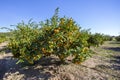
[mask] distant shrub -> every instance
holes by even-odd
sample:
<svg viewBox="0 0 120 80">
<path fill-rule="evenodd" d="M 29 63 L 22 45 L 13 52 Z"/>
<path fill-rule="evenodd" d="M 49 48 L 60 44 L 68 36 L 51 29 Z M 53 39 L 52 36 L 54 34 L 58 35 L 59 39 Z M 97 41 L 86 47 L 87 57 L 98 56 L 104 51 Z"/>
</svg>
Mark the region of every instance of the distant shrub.
<svg viewBox="0 0 120 80">
<path fill-rule="evenodd" d="M 120 34 L 119 36 L 115 37 L 116 41 L 120 41 Z"/>
<path fill-rule="evenodd" d="M 113 36 L 107 35 L 103 35 L 104 41 L 111 41 L 115 38 Z"/>
<path fill-rule="evenodd" d="M 90 35 L 88 40 L 87 40 L 89 48 L 91 46 L 97 46 L 98 48 L 98 46 L 103 44 L 104 43 L 104 39 L 103 35 L 99 33 L 94 33 L 96 34 L 92 34 Z"/>
<path fill-rule="evenodd" d="M 7 37 L 7 33 L 0 33 L 0 43 L 4 42 L 5 40 L 6 42 L 8 35 Z"/>
</svg>

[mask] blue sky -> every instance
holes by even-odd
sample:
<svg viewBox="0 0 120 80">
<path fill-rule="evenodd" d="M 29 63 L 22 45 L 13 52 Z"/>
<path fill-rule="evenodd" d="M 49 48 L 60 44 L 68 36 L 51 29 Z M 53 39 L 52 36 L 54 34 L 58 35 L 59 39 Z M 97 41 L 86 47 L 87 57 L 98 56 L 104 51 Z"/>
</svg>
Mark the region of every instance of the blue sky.
<svg viewBox="0 0 120 80">
<path fill-rule="evenodd" d="M 0 27 L 4 27 L 15 28 L 10 26 L 10 25 L 14 25 L 22 21 L 23 19 L 26 23 L 30 18 L 34 19 L 32 20 L 37 22 L 45 20 L 48 18 L 52 17 L 53 13 L 54 15 L 54 11 L 58 6 L 60 9 L 59 15 L 61 16 L 61 17 L 65 15 L 65 16 L 70 17 L 72 17 L 83 29 L 87 29 L 91 28 L 91 32 L 95 33 L 96 32 L 112 35 L 119 35 L 120 33 L 120 0 L 0 0 Z M 0 30 L 0 32 L 6 31 L 4 30 Z"/>
</svg>

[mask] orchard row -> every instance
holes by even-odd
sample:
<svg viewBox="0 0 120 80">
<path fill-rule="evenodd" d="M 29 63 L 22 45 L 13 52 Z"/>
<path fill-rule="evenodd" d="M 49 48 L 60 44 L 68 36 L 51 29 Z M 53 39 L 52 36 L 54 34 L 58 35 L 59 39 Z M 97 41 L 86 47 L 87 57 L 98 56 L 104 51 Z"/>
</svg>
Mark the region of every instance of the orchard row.
<svg viewBox="0 0 120 80">
<path fill-rule="evenodd" d="M 29 21 L 28 24 L 23 23 L 25 22 L 19 23 L 18 23 L 15 30 L 11 31 L 11 32 L 13 35 L 14 36 L 10 38 L 9 45 L 8 47 L 10 48 L 14 56 L 14 57 L 19 59 L 18 63 L 27 61 L 28 63 L 32 64 L 40 59 L 44 56 L 49 56 L 53 55 L 58 57 L 62 63 L 63 62 L 65 61 L 67 57 L 72 56 L 72 62 L 75 63 L 79 64 L 80 63 L 87 59 L 90 55 L 91 56 L 92 51 L 90 49 L 91 46 L 95 46 L 96 47 L 103 44 L 105 40 L 109 40 L 112 38 L 109 36 L 107 36 L 99 33 L 91 34 L 90 30 L 85 30 L 80 27 L 72 18 L 60 17 L 58 15 L 58 9 L 56 9 L 55 13 L 51 19 L 47 19 L 46 21 L 41 22 L 38 24 L 34 22 Z"/>
</svg>

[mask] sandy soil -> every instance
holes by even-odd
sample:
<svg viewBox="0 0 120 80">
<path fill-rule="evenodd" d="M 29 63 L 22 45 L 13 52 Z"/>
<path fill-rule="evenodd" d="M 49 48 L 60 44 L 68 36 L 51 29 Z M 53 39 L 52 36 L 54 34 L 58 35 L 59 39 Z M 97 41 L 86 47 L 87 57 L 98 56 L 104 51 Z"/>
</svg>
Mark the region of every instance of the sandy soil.
<svg viewBox="0 0 120 80">
<path fill-rule="evenodd" d="M 29 65 L 29 66 L 24 63 L 20 64 L 16 64 L 17 61 L 18 60 L 13 58 L 11 52 L 8 50 L 4 50 L 7 44 L 7 42 L 3 42 L 5 43 L 0 44 L 0 80 L 120 80 L 120 43 L 112 42 L 107 42 L 103 45 L 97 48 L 92 48 L 96 53 L 90 58 L 81 64 L 80 65 L 76 65 L 68 61 L 66 64 L 59 64 L 59 60 L 53 56 L 43 59 L 42 59 L 39 61 L 34 65 Z"/>
</svg>

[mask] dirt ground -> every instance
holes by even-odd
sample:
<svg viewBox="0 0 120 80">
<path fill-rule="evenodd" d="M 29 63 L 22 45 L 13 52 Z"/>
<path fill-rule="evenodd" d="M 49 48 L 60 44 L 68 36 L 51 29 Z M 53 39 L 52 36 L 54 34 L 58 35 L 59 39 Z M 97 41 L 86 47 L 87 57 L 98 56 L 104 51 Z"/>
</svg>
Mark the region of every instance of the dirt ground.
<svg viewBox="0 0 120 80">
<path fill-rule="evenodd" d="M 113 41 L 108 41 L 110 42 L 105 42 L 105 44 L 97 48 L 91 48 L 94 50 L 95 54 L 90 58 L 86 60 L 86 61 L 79 65 L 74 64 L 69 62 L 69 61 L 64 64 L 59 65 L 59 60 L 56 58 L 52 56 L 45 59 L 42 59 L 39 61 L 35 63 L 37 64 L 33 65 L 29 65 L 29 66 L 24 63 L 20 64 L 16 64 L 17 61 L 18 60 L 13 58 L 11 52 L 8 50 L 3 49 L 6 48 L 7 42 L 0 44 L 0 80 L 120 80 L 120 43 Z"/>
</svg>

